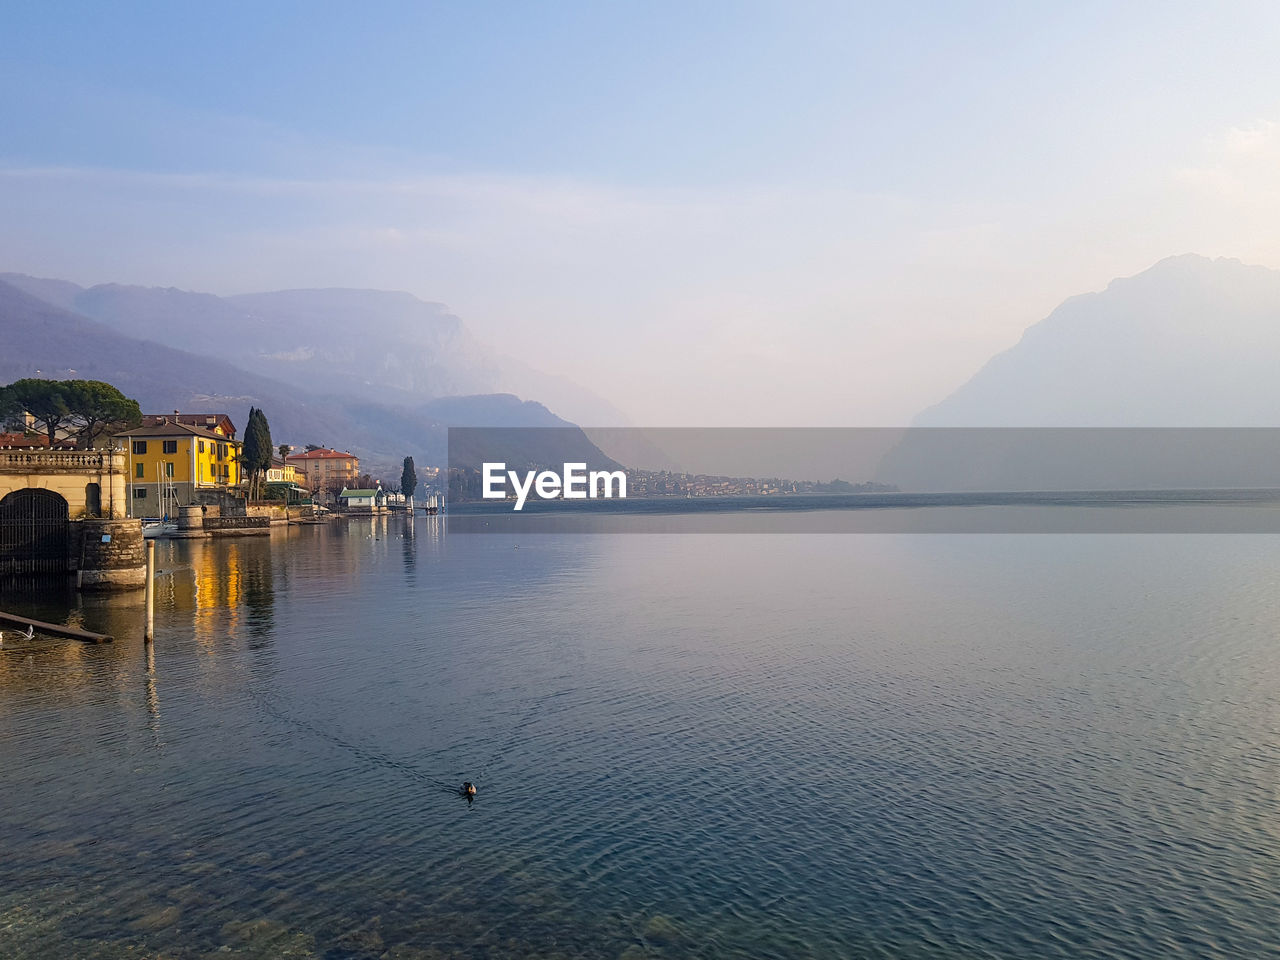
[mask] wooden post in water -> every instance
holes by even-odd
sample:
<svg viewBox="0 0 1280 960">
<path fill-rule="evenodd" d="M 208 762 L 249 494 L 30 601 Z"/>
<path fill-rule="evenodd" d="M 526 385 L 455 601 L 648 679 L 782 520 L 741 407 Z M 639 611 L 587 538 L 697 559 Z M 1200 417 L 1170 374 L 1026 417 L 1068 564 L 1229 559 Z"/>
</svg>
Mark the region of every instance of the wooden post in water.
<svg viewBox="0 0 1280 960">
<path fill-rule="evenodd" d="M 154 637 L 154 600 L 155 588 L 154 584 L 155 572 L 155 543 L 154 539 L 147 539 L 146 544 L 146 573 L 145 594 L 146 616 L 145 632 L 144 636 L 146 641 L 152 641 Z"/>
<path fill-rule="evenodd" d="M 39 633 L 80 640 L 89 643 L 111 643 L 113 639 L 110 635 L 100 634 L 60 624 L 54 624 L 0 611 L 0 624 L 22 627 L 30 626 Z"/>
</svg>

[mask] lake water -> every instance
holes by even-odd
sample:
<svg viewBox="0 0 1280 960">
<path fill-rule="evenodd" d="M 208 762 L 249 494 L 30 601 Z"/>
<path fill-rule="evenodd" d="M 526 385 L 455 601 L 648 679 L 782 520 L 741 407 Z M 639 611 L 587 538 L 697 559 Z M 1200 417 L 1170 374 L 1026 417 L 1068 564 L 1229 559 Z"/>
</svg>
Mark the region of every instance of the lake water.
<svg viewBox="0 0 1280 960">
<path fill-rule="evenodd" d="M 77 601 L 74 595 L 4 596 L 3 609 L 81 623 L 116 635 L 114 645 L 6 641 L 0 652 L 0 955 L 7 958 L 876 957 L 887 958 L 1280 957 L 1280 537 L 1215 535 L 446 535 L 439 520 L 390 518 L 276 531 L 268 538 L 160 543 L 155 645 L 141 643 L 142 597 Z M 480 788 L 473 804 L 450 792 L 467 778 Z"/>
</svg>

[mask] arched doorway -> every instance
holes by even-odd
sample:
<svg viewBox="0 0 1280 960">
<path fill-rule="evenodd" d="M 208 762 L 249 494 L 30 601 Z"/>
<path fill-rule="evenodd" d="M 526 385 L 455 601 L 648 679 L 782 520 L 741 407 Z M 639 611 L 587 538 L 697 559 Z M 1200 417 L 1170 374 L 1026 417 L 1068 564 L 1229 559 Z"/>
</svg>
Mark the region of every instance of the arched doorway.
<svg viewBox="0 0 1280 960">
<path fill-rule="evenodd" d="M 101 490 L 100 485 L 96 482 L 91 482 L 86 485 L 85 499 L 86 505 L 84 514 L 88 517 L 96 518 L 101 516 Z"/>
<path fill-rule="evenodd" d="M 43 489 L 28 488 L 11 492 L 0 501 L 0 572 L 12 574 L 39 573 L 63 573 L 68 569 L 68 545 L 69 537 L 68 504 L 62 496 Z"/>
</svg>

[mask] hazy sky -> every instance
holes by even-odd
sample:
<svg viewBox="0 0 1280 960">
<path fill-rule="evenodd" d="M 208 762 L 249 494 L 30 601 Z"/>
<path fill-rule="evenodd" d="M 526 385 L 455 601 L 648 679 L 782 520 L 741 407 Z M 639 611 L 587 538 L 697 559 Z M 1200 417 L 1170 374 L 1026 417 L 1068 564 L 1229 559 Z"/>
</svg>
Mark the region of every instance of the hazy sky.
<svg viewBox="0 0 1280 960">
<path fill-rule="evenodd" d="M 1194 252 L 1280 266 L 1280 3 L 947 4 L 574 2 L 536 4 L 6 3 L 0 17 L 0 268 L 85 282 L 118 281 L 229 293 L 303 286 L 399 288 L 446 304 L 493 346 L 600 392 L 642 425 L 892 425 L 942 397 L 1061 301 L 1172 254 Z"/>
</svg>

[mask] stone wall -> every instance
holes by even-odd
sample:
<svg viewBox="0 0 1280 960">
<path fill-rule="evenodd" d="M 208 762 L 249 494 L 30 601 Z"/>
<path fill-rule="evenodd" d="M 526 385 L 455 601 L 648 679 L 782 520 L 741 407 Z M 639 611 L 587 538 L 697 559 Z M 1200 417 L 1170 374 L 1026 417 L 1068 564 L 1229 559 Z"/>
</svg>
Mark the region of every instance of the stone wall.
<svg viewBox="0 0 1280 960">
<path fill-rule="evenodd" d="M 134 589 L 145 586 L 146 568 L 146 551 L 140 519 L 120 520 L 84 519 L 72 526 L 78 527 L 80 549 L 76 558 L 79 584 L 83 590 L 111 590 Z"/>
<path fill-rule="evenodd" d="M 283 501 L 252 501 L 245 504 L 246 515 L 250 517 L 265 517 L 270 523 L 277 524 L 287 523 L 290 515 L 290 510 Z"/>
<path fill-rule="evenodd" d="M 220 517 L 206 517 L 203 526 L 206 533 L 213 537 L 256 535 L 266 535 L 270 533 L 270 520 L 265 517 L 233 516 L 222 516 Z"/>
<path fill-rule="evenodd" d="M 207 507 L 206 515 L 212 515 L 215 510 L 223 516 L 245 515 L 245 500 L 223 489 L 197 488 L 195 493 L 193 502 Z"/>
</svg>

